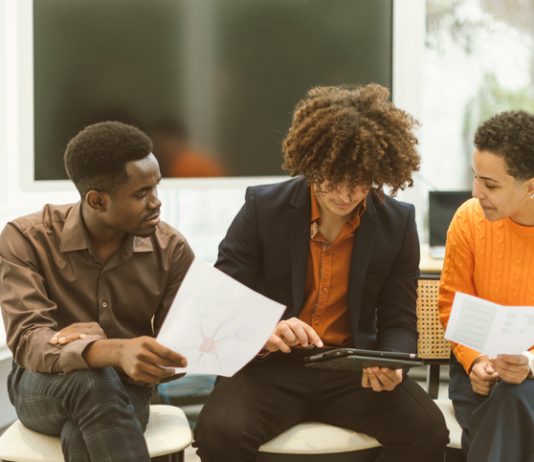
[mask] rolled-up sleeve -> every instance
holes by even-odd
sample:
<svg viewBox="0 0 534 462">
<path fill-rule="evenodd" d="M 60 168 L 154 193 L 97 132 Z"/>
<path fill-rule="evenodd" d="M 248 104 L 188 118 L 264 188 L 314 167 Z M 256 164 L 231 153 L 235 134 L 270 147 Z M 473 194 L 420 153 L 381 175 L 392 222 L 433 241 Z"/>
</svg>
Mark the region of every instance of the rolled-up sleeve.
<svg viewBox="0 0 534 462">
<path fill-rule="evenodd" d="M 66 373 L 72 370 L 89 367 L 83 357 L 83 350 L 94 340 L 88 339 L 79 340 L 62 347 L 51 344 L 50 340 L 58 329 L 54 314 L 57 308 L 56 303 L 49 298 L 44 277 L 39 267 L 38 259 L 31 244 L 19 229 L 9 222 L 0 235 L 0 302 L 6 333 L 7 344 L 13 355 L 15 361 L 21 366 L 29 370 L 48 373 Z"/>
</svg>

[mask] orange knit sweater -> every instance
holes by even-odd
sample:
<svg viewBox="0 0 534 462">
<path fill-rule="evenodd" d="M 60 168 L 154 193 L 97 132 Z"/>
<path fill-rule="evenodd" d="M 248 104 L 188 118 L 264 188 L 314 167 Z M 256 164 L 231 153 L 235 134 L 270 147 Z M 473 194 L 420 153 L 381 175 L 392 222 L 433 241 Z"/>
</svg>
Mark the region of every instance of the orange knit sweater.
<svg viewBox="0 0 534 462">
<path fill-rule="evenodd" d="M 534 228 L 518 225 L 508 218 L 491 222 L 486 219 L 477 199 L 471 199 L 462 205 L 456 213 L 448 230 L 445 259 L 441 279 L 439 301 L 440 319 L 446 329 L 455 292 L 459 291 L 504 305 L 534 306 Z M 468 373 L 479 352 L 458 344 L 452 344 L 453 352 Z"/>
</svg>

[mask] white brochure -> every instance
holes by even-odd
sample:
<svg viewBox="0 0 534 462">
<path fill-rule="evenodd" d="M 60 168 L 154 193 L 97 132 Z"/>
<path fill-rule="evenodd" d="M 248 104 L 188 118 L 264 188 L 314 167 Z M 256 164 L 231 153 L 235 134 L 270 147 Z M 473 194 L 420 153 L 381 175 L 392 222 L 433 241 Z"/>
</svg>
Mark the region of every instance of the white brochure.
<svg viewBox="0 0 534 462">
<path fill-rule="evenodd" d="M 187 367 L 175 369 L 178 373 L 182 372 L 231 376 L 251 360 L 261 349 L 273 331 L 286 306 L 273 301 L 243 285 L 219 270 L 205 263 L 194 260 L 186 275 L 160 330 L 157 340 L 162 344 L 186 357 L 188 362 Z"/>
<path fill-rule="evenodd" d="M 445 338 L 453 342 L 467 346 L 492 358 L 499 354 L 519 354 L 534 345 L 534 306 L 505 306 L 490 302 L 480 298 L 457 292 L 455 296 L 448 325 L 445 334 Z"/>
</svg>

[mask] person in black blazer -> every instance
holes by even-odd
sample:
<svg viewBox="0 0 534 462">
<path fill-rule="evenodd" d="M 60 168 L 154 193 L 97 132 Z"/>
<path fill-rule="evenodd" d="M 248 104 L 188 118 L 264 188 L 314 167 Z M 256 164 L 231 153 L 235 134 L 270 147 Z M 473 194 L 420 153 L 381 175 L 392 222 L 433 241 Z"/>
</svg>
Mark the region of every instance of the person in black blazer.
<svg viewBox="0 0 534 462">
<path fill-rule="evenodd" d="M 416 120 L 390 103 L 387 88 L 373 84 L 359 87 L 316 87 L 297 104 L 289 132 L 283 144 L 284 167 L 294 178 L 281 183 L 247 188 L 244 205 L 235 218 L 219 247 L 217 267 L 243 284 L 287 306 L 282 319 L 256 359 L 231 378 L 221 378 L 201 413 L 195 433 L 199 456 L 203 462 L 254 461 L 261 445 L 297 423 L 307 420 L 320 421 L 366 433 L 377 438 L 383 445 L 379 461 L 442 461 L 448 435 L 443 416 L 428 395 L 400 369 L 369 367 L 358 373 L 306 368 L 301 358 L 311 349 L 346 346 L 389 351 L 415 352 L 417 345 L 416 312 L 416 290 L 419 260 L 419 246 L 413 206 L 388 197 L 381 190 L 386 186 L 394 192 L 412 183 L 412 175 L 419 165 L 419 157 L 415 148 L 417 141 L 412 132 Z"/>
</svg>

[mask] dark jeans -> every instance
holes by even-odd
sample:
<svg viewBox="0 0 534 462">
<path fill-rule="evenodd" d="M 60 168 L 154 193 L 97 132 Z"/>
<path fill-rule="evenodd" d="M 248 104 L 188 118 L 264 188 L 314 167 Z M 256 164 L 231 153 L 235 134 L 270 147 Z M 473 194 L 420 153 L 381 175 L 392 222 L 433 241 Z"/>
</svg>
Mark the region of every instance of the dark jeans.
<svg viewBox="0 0 534 462">
<path fill-rule="evenodd" d="M 514 385 L 503 382 L 496 383 L 488 397 L 473 392 L 469 377 L 456 359 L 452 357 L 450 371 L 449 396 L 453 402 L 456 418 L 463 429 L 462 438 L 462 446 L 468 462 L 534 462 L 534 380 L 525 380 L 522 384 Z"/>
<path fill-rule="evenodd" d="M 221 379 L 202 410 L 195 432 L 196 445 L 202 462 L 251 462 L 256 459 L 259 446 L 296 424 L 305 421 L 318 421 L 363 432 L 378 439 L 384 447 L 376 461 L 415 462 L 441 462 L 448 439 L 448 433 L 443 416 L 428 395 L 418 384 L 407 378 L 392 392 L 376 392 L 360 387 L 361 375 L 308 368 L 303 366 L 302 359 L 293 355 L 273 354 L 265 362 L 252 362 L 233 377 Z"/>
<path fill-rule="evenodd" d="M 28 371 L 14 364 L 8 379 L 8 388 L 11 400 L 16 409 L 19 418 L 25 426 L 38 432 L 54 436 L 60 436 L 66 462 L 103 462 L 134 461 L 145 462 L 150 461 L 143 432 L 148 422 L 151 389 L 127 383 L 111 368 L 76 371 L 65 375 L 36 373 Z"/>
</svg>

